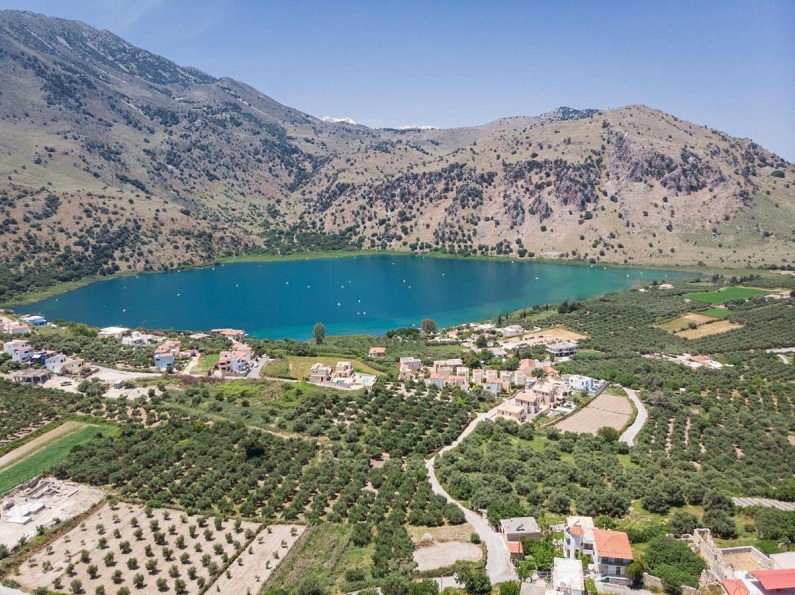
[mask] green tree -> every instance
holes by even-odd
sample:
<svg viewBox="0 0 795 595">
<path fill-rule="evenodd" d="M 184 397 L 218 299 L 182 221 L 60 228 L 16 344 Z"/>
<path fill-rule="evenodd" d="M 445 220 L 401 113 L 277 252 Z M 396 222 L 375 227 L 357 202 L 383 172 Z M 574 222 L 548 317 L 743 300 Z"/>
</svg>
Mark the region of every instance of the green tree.
<svg viewBox="0 0 795 595">
<path fill-rule="evenodd" d="M 458 582 L 464 585 L 467 592 L 471 595 L 489 595 L 491 592 L 491 584 L 483 563 L 457 562 L 454 567 L 454 574 Z"/>
<path fill-rule="evenodd" d="M 685 534 L 692 534 L 699 524 L 699 520 L 694 514 L 680 511 L 674 514 L 669 521 L 670 530 L 675 536 L 679 537 Z"/>
<path fill-rule="evenodd" d="M 642 562 L 638 560 L 635 560 L 628 565 L 626 571 L 627 577 L 633 581 L 633 586 L 640 589 L 643 585 L 645 569 Z"/>
<path fill-rule="evenodd" d="M 320 322 L 316 322 L 313 328 L 313 336 L 317 344 L 322 344 L 325 337 L 326 330 L 324 324 Z"/>
<path fill-rule="evenodd" d="M 520 591 L 520 584 L 516 582 L 505 582 L 499 584 L 499 595 L 519 595 Z"/>
<path fill-rule="evenodd" d="M 409 595 L 438 595 L 439 591 L 439 585 L 435 580 L 427 578 L 417 582 L 412 582 L 409 591 Z"/>
<path fill-rule="evenodd" d="M 424 318 L 421 322 L 421 329 L 423 333 L 428 334 L 433 334 L 438 331 L 438 327 L 435 321 L 429 318 Z"/>
<path fill-rule="evenodd" d="M 608 443 L 614 443 L 618 441 L 620 436 L 618 430 L 609 426 L 604 426 L 599 428 L 597 432 L 598 436 Z"/>
</svg>

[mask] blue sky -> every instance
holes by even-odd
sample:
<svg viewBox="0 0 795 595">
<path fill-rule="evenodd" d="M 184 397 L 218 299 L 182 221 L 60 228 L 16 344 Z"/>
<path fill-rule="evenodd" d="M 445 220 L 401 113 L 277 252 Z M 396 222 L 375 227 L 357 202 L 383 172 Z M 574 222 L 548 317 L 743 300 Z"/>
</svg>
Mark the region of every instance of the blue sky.
<svg viewBox="0 0 795 595">
<path fill-rule="evenodd" d="M 559 106 L 608 108 L 640 103 L 752 140 L 795 162 L 795 1 L 592 1 L 437 1 L 341 0 L 322 2 L 225 0 L 0 0 L 1 8 L 18 8 L 79 20 L 108 29 L 143 48 L 216 75 L 237 78 L 285 104 L 317 116 L 350 117 L 369 126 L 433 125 L 443 127 L 475 125 L 508 115 L 535 115 Z"/>
</svg>

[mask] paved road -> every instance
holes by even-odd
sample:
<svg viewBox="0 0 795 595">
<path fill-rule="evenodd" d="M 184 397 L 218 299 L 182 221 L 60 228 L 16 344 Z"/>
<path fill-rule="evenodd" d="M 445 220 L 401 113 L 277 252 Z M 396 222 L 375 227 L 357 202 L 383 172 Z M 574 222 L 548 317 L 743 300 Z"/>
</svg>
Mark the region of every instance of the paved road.
<svg viewBox="0 0 795 595">
<path fill-rule="evenodd" d="M 247 374 L 246 378 L 253 379 L 259 379 L 263 367 L 272 360 L 266 356 L 262 356 Z"/>
<path fill-rule="evenodd" d="M 474 430 L 478 423 L 493 416 L 496 412 L 496 407 L 486 413 L 481 413 L 468 425 L 457 439 L 449 445 L 440 450 L 438 454 L 425 462 L 429 473 L 429 479 L 434 492 L 444 497 L 463 511 L 466 519 L 480 536 L 487 548 L 487 558 L 486 569 L 492 584 L 519 580 L 511 563 L 510 556 L 502 536 L 491 528 L 487 521 L 475 512 L 463 507 L 444 490 L 438 480 L 435 473 L 435 461 L 439 455 L 455 447 Z"/>
<path fill-rule="evenodd" d="M 632 446 L 637 435 L 646 423 L 648 416 L 647 410 L 638 397 L 635 391 L 624 387 L 626 393 L 637 409 L 637 415 L 635 420 L 631 426 L 620 436 L 620 441 Z"/>
</svg>

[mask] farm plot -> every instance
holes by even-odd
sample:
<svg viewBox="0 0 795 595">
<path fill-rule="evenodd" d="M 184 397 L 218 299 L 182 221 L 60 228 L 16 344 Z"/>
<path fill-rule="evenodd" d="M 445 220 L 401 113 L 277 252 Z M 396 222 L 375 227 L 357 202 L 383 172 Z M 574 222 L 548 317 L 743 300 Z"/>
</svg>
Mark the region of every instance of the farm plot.
<svg viewBox="0 0 795 595">
<path fill-rule="evenodd" d="M 629 420 L 632 414 L 632 405 L 626 397 L 606 394 L 602 394 L 580 411 L 558 423 L 557 428 L 564 432 L 586 433 L 595 435 L 600 428 L 607 426 L 620 431 Z"/>
<path fill-rule="evenodd" d="M 550 342 L 577 341 L 584 339 L 586 335 L 572 331 L 563 327 L 552 327 L 522 335 L 521 339 L 530 340 L 536 340 L 543 343 Z"/>
<path fill-rule="evenodd" d="M 702 325 L 694 329 L 690 329 L 677 333 L 677 336 L 687 339 L 696 339 L 708 336 L 719 334 L 738 329 L 743 328 L 743 325 L 727 320 L 721 320 L 711 323 Z"/>
<path fill-rule="evenodd" d="M 288 553 L 305 530 L 305 526 L 285 525 L 274 525 L 261 532 L 251 545 L 242 552 L 235 562 L 237 572 L 223 573 L 216 582 L 216 592 L 225 593 L 252 593 L 259 592 L 263 584 L 270 576 L 280 562 Z"/>
<path fill-rule="evenodd" d="M 662 329 L 672 333 L 676 333 L 689 328 L 691 324 L 698 326 L 712 322 L 718 319 L 715 317 L 699 313 L 689 313 L 669 322 L 658 325 Z"/>
<path fill-rule="evenodd" d="M 21 565 L 14 579 L 28 589 L 45 588 L 58 591 L 68 588 L 75 592 L 95 592 L 99 586 L 107 592 L 114 592 L 123 587 L 143 593 L 155 593 L 167 590 L 186 593 L 199 593 L 223 577 L 229 585 L 243 585 L 243 591 L 233 588 L 220 592 L 245 592 L 246 585 L 256 586 L 255 568 L 265 568 L 267 561 L 257 556 L 270 557 L 270 563 L 275 565 L 274 548 L 279 548 L 285 553 L 290 549 L 281 546 L 282 538 L 274 544 L 256 523 L 184 515 L 178 511 L 163 509 L 150 510 L 138 505 L 123 503 L 114 505 L 106 504 L 79 525 L 44 548 L 37 551 Z M 244 551 L 247 556 L 238 564 L 237 559 Z M 286 533 L 290 538 L 290 526 L 283 528 Z"/>
<path fill-rule="evenodd" d="M 687 299 L 691 299 L 718 305 L 729 301 L 744 300 L 756 296 L 765 295 L 774 292 L 771 290 L 766 290 L 753 288 L 732 286 L 717 291 L 690 293 L 683 295 Z"/>
</svg>

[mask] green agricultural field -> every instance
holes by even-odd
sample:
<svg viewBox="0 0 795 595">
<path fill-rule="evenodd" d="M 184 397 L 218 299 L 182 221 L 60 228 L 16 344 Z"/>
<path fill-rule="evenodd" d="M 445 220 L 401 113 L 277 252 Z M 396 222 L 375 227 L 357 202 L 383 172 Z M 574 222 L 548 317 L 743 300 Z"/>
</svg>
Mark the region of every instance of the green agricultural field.
<svg viewBox="0 0 795 595">
<path fill-rule="evenodd" d="M 734 311 L 724 308 L 713 308 L 699 312 L 702 314 L 722 319 L 732 314 Z"/>
<path fill-rule="evenodd" d="M 44 449 L 8 468 L 0 473 L 0 494 L 4 494 L 29 479 L 46 472 L 54 465 L 62 461 L 67 457 L 74 447 L 89 442 L 100 432 L 106 435 L 112 435 L 118 433 L 118 427 L 109 425 L 99 426 L 92 425 L 54 442 Z"/>
<path fill-rule="evenodd" d="M 761 289 L 733 286 L 731 286 L 717 291 L 706 292 L 690 293 L 684 294 L 685 298 L 701 301 L 713 304 L 722 304 L 729 301 L 744 300 L 755 296 L 766 295 L 771 291 Z"/>
</svg>

